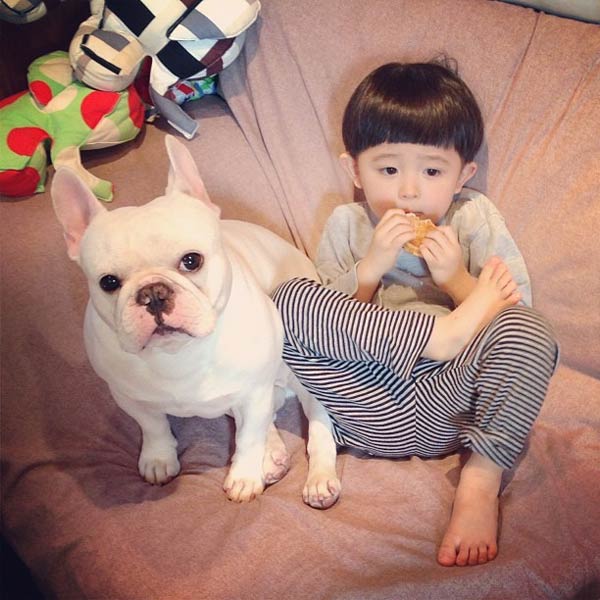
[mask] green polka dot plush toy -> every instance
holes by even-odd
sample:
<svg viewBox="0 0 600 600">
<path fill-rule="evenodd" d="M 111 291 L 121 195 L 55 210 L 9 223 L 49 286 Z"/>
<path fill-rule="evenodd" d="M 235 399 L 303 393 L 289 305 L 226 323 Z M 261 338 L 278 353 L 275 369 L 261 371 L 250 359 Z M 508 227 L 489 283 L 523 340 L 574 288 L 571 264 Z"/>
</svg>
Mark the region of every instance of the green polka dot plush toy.
<svg viewBox="0 0 600 600">
<path fill-rule="evenodd" d="M 137 136 L 144 122 L 144 104 L 132 85 L 122 91 L 101 91 L 93 89 L 75 79 L 67 52 L 57 51 L 36 59 L 30 66 L 28 72 L 28 90 L 0 101 L 0 196 L 23 196 L 43 191 L 49 158 L 56 168 L 63 165 L 77 171 L 99 199 L 107 201 L 112 200 L 112 184 L 96 177 L 82 167 L 79 150 L 104 148 L 131 140 Z"/>
</svg>

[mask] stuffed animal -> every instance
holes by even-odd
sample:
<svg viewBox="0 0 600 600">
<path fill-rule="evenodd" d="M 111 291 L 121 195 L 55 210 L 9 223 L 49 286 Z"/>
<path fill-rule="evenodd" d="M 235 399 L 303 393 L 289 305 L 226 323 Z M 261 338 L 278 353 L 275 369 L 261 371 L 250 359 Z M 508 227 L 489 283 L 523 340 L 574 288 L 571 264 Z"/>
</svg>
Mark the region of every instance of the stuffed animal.
<svg viewBox="0 0 600 600">
<path fill-rule="evenodd" d="M 144 105 L 134 88 L 130 86 L 122 91 L 97 91 L 75 80 L 67 52 L 57 51 L 36 59 L 30 66 L 28 72 L 28 90 L 0 101 L 0 195 L 21 196 L 43 191 L 46 177 L 48 153 L 55 168 L 65 165 L 78 172 L 99 199 L 107 201 L 112 200 L 112 186 L 110 182 L 97 178 L 83 168 L 80 157 L 80 150 L 104 148 L 131 140 L 137 136 L 144 122 Z"/>
<path fill-rule="evenodd" d="M 16 24 L 24 24 L 32 22 L 41 18 L 46 15 L 47 11 L 45 3 L 40 0 L 2 0 L 0 3 L 0 19 Z"/>
<path fill-rule="evenodd" d="M 131 83 L 145 57 L 152 58 L 149 77 L 149 92 L 151 103 L 157 112 L 163 115 L 172 126 L 190 140 L 195 134 L 199 124 L 187 115 L 168 92 L 185 80 L 186 88 L 195 87 L 193 82 L 216 75 L 238 57 L 244 42 L 246 29 L 254 23 L 260 10 L 260 2 L 255 0 L 133 0 L 126 2 L 122 0 L 91 0 L 92 16 L 81 24 L 70 45 L 71 63 L 77 77 L 88 86 L 103 90 L 118 91 Z M 206 90 L 210 83 L 195 89 Z"/>
</svg>

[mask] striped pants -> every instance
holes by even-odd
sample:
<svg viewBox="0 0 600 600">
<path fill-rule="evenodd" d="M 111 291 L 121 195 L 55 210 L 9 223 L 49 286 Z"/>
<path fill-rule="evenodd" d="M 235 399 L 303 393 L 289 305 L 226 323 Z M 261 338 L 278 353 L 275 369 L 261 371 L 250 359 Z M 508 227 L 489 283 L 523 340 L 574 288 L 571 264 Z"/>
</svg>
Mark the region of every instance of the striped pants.
<svg viewBox="0 0 600 600">
<path fill-rule="evenodd" d="M 295 279 L 280 285 L 273 295 L 285 328 L 284 359 L 304 386 L 323 404 L 332 420 L 334 437 L 338 445 L 361 449 L 373 455 L 388 457 L 418 456 L 434 457 L 465 447 L 489 458 L 504 468 L 510 468 L 522 450 L 529 432 L 539 412 L 558 359 L 558 347 L 548 322 L 534 310 L 519 306 L 505 309 L 451 361 L 439 362 L 420 357 L 430 337 L 435 317 L 413 311 L 394 311 L 361 302 L 309 280 Z"/>
</svg>

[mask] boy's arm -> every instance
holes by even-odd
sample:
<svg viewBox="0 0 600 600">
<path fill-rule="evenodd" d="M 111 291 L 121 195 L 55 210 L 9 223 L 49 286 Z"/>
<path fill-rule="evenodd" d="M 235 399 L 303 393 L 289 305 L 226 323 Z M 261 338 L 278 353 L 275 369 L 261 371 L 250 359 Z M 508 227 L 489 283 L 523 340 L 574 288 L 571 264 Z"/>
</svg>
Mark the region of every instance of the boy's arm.
<svg viewBox="0 0 600 600">
<path fill-rule="evenodd" d="M 357 263 L 357 290 L 353 296 L 357 299 L 364 302 L 370 302 L 379 286 L 383 276 L 395 266 L 399 253 L 403 252 L 403 246 L 414 237 L 415 233 L 414 227 L 402 209 L 391 209 L 387 210 L 374 228 L 367 252 L 363 259 Z"/>
<path fill-rule="evenodd" d="M 358 300 L 362 302 L 371 302 L 381 282 L 381 277 L 377 277 L 372 269 L 367 262 L 363 259 L 356 264 L 356 275 L 357 283 L 356 290 L 353 295 Z"/>
<path fill-rule="evenodd" d="M 324 284 L 329 287 L 343 291 L 363 302 L 370 302 L 380 285 L 382 277 L 393 267 L 404 244 L 414 237 L 414 228 L 401 209 L 389 209 L 374 227 L 365 211 L 358 204 L 336 209 L 326 224 L 318 253 L 317 267 Z"/>
<path fill-rule="evenodd" d="M 470 214 L 465 211 L 465 215 L 475 222 L 479 219 L 480 226 L 470 228 L 474 233 L 469 241 L 468 263 L 467 268 L 473 276 L 478 277 L 485 263 L 493 256 L 498 256 L 507 266 L 521 294 L 520 304 L 532 307 L 532 294 L 530 277 L 523 257 L 514 239 L 509 231 L 504 218 L 498 209 L 485 195 L 465 188 L 463 192 L 469 197 L 473 199 L 473 209 Z"/>
<path fill-rule="evenodd" d="M 456 260 L 457 247 L 463 255 L 460 266 L 452 275 L 436 282 L 454 301 L 458 305 L 470 294 L 485 263 L 493 256 L 497 256 L 504 261 L 517 285 L 522 298 L 521 303 L 530 306 L 532 302 L 530 278 L 522 255 L 510 233 L 501 214 L 488 198 L 478 192 L 463 190 L 471 198 L 454 215 L 451 221 L 452 229 L 458 232 L 458 237 L 454 236 L 457 241 L 461 239 L 458 245 L 447 244 L 444 261 L 450 260 L 453 253 Z"/>
<path fill-rule="evenodd" d="M 476 284 L 476 278 L 470 274 L 466 267 L 462 249 L 456 233 L 451 226 L 440 226 L 433 232 L 428 235 L 421 247 L 421 252 L 427 264 L 434 283 L 445 293 L 451 297 L 455 306 L 461 304 L 472 291 Z"/>
<path fill-rule="evenodd" d="M 487 225 L 487 232 L 483 230 L 475 237 L 470 245 L 469 272 L 478 277 L 486 261 L 493 256 L 498 256 L 507 266 L 521 294 L 520 304 L 532 307 L 532 294 L 530 277 L 523 257 L 516 243 L 507 228 L 501 215 L 497 212 L 497 217 L 491 218 Z"/>
<path fill-rule="evenodd" d="M 315 263 L 320 279 L 325 286 L 345 293 L 352 296 L 356 293 L 358 285 L 356 269 L 357 265 L 357 258 L 354 254 L 350 244 L 353 216 L 346 208 L 338 207 L 327 220 L 319 244 Z"/>
</svg>

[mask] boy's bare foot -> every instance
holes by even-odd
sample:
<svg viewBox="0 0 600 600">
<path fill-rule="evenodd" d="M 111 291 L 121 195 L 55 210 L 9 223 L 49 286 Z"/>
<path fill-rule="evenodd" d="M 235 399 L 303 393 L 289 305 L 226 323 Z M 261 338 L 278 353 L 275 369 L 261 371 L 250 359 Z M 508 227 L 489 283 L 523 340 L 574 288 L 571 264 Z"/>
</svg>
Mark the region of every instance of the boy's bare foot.
<svg viewBox="0 0 600 600">
<path fill-rule="evenodd" d="M 521 296 L 507 266 L 498 257 L 491 257 L 484 266 L 473 291 L 453 312 L 448 315 L 437 318 L 428 343 L 421 356 L 440 361 L 450 360 L 456 356 L 466 345 L 480 328 L 487 324 L 502 310 L 517 303 Z"/>
<path fill-rule="evenodd" d="M 494 559 L 498 552 L 497 540 L 498 518 L 498 495 L 502 472 L 502 468 L 489 459 L 473 453 L 462 471 L 453 506 L 451 518 L 438 552 L 437 559 L 442 566 L 462 566 L 483 564 Z"/>
</svg>

